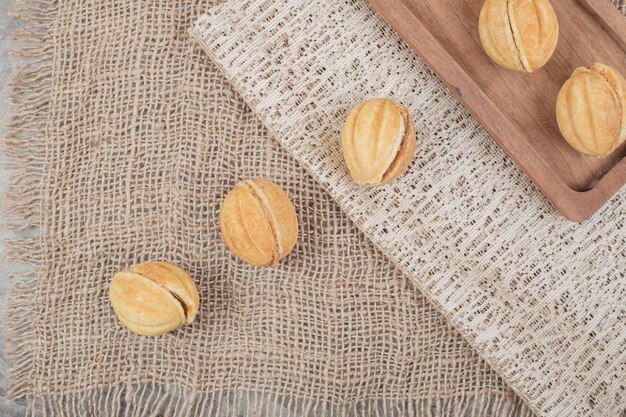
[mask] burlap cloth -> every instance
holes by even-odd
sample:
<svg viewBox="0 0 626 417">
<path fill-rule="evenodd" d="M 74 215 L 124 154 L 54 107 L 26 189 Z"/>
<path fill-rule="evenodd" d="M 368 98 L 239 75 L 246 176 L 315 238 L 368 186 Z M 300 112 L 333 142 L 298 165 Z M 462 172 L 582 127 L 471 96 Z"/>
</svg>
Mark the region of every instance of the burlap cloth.
<svg viewBox="0 0 626 417">
<path fill-rule="evenodd" d="M 176 416 L 209 415 L 309 416 L 318 415 L 523 416 L 531 413 L 504 383 L 399 271 L 358 231 L 320 185 L 270 137 L 255 116 L 185 31 L 210 4 L 203 0 L 22 0 L 15 11 L 25 22 L 17 38 L 35 43 L 16 53 L 28 60 L 14 75 L 12 99 L 15 111 L 5 132 L 4 151 L 15 170 L 5 202 L 5 222 L 17 232 L 7 256 L 36 266 L 31 273 L 15 277 L 4 324 L 11 343 L 11 397 L 28 403 L 31 413 L 49 416 Z M 256 176 L 271 178 L 285 188 L 297 206 L 302 231 L 295 251 L 277 270 L 250 268 L 230 255 L 221 240 L 217 221 L 220 202 L 238 179 Z M 174 261 L 191 272 L 201 291 L 201 311 L 192 326 L 158 338 L 141 338 L 125 330 L 114 317 L 108 303 L 107 288 L 114 271 L 150 258 Z"/>
<path fill-rule="evenodd" d="M 622 189 L 597 215 L 580 225 L 563 219 L 470 115 L 364 0 L 233 0 L 210 10 L 190 29 L 192 34 L 285 148 L 325 186 L 336 201 L 367 236 L 403 270 L 534 410 L 545 416 L 616 415 L 626 407 L 626 189 Z M 365 97 L 390 96 L 408 106 L 416 124 L 419 142 L 416 158 L 407 175 L 394 184 L 381 189 L 364 189 L 353 184 L 341 159 L 339 138 L 341 127 L 350 109 Z"/>
</svg>

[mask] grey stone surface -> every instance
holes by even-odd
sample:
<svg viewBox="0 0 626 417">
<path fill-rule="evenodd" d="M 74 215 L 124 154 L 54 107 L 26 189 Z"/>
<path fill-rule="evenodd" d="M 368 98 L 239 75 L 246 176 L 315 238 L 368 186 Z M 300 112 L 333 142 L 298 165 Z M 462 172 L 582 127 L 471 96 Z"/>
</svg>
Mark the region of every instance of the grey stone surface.
<svg viewBox="0 0 626 417">
<path fill-rule="evenodd" d="M 11 39 L 18 23 L 8 16 L 13 7 L 16 0 L 0 0 L 0 87 L 0 120 L 6 121 L 10 108 L 6 100 L 7 89 L 6 84 L 14 68 L 18 65 L 18 61 L 10 57 L 7 53 L 19 46 Z M 0 416 L 21 416 L 27 412 L 22 405 L 7 401 L 6 396 L 8 381 L 7 369 L 8 365 L 4 354 L 6 346 L 4 338 L 4 320 L 0 318 L 0 335 L 2 354 L 0 354 Z M 5 253 L 7 239 L 11 235 L 4 227 L 0 227 L 0 314 L 3 319 L 6 303 L 6 298 L 10 284 L 9 277 L 11 273 L 25 269 L 25 266 L 12 264 L 6 260 Z M 0 168 L 0 202 L 3 197 L 9 172 L 5 168 Z M 0 155 L 0 167 L 4 162 Z"/>
</svg>

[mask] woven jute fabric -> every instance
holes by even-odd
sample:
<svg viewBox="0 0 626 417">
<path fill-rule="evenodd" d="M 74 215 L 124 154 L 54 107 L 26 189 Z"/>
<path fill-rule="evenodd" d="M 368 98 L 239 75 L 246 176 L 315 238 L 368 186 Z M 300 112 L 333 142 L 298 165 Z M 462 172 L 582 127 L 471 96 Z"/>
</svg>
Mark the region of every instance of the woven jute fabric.
<svg viewBox="0 0 626 417">
<path fill-rule="evenodd" d="M 616 415 L 626 408 L 626 189 L 622 189 L 600 212 L 581 225 L 563 219 L 482 128 L 365 0 L 234 0 L 210 10 L 189 30 L 285 148 L 322 183 L 363 232 L 387 254 L 463 333 L 485 358 L 535 411 L 545 416 Z M 388 96 L 409 107 L 418 131 L 418 149 L 409 172 L 391 186 L 368 190 L 353 183 L 343 163 L 340 148 L 340 132 L 347 114 L 361 99 Z"/>
<path fill-rule="evenodd" d="M 319 184 L 266 131 L 259 120 L 185 31 L 211 3 L 197 0 L 34 0 L 20 2 L 14 13 L 25 21 L 17 39 L 34 43 L 15 53 L 25 60 L 12 79 L 14 112 L 5 132 L 4 153 L 15 169 L 5 203 L 5 222 L 17 232 L 7 256 L 34 265 L 33 272 L 15 277 L 4 324 L 11 343 L 11 397 L 27 403 L 31 413 L 49 416 L 177 416 L 210 415 L 311 416 L 317 415 L 524 416 L 531 412 L 394 265 L 361 234 Z M 282 185 L 297 207 L 301 230 L 296 250 L 275 270 L 249 267 L 229 254 L 218 232 L 219 203 L 239 179 L 264 176 Z M 115 272 L 137 262 L 155 259 L 173 261 L 190 272 L 201 292 L 200 314 L 192 325 L 158 338 L 139 337 L 122 328 L 112 312 L 107 295 L 108 283 Z"/>
</svg>

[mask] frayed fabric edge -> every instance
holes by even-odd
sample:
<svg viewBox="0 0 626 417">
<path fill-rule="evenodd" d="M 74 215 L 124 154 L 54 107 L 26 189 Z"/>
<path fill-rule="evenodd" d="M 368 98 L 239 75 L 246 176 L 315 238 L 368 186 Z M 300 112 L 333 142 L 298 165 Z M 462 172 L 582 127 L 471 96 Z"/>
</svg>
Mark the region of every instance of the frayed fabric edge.
<svg viewBox="0 0 626 417">
<path fill-rule="evenodd" d="M 50 36 L 56 18 L 58 7 L 57 0 L 17 0 L 10 16 L 23 24 L 15 31 L 14 40 L 25 45 L 9 53 L 19 62 L 7 82 L 10 111 L 2 125 L 1 150 L 9 173 L 6 182 L 6 189 L 2 198 L 2 224 L 13 236 L 7 240 L 5 257 L 10 261 L 20 264 L 28 264 L 28 272 L 9 275 L 10 287 L 7 296 L 4 326 L 6 348 L 4 354 L 9 363 L 9 384 L 7 397 L 13 400 L 25 398 L 37 390 L 33 385 L 38 343 L 34 330 L 38 319 L 37 283 L 42 274 L 42 263 L 44 248 L 42 241 L 43 221 L 42 217 L 43 189 L 46 159 L 46 137 L 51 88 L 53 51 Z"/>
<path fill-rule="evenodd" d="M 31 398 L 29 416 L 82 416 L 86 415 L 140 417 L 182 417 L 200 415 L 223 416 L 306 417 L 342 417 L 355 416 L 382 417 L 391 415 L 398 416 L 440 417 L 453 416 L 477 417 L 481 416 L 518 417 L 532 417 L 531 411 L 519 404 L 521 400 L 512 394 L 487 392 L 434 399 L 397 400 L 379 399 L 361 400 L 353 403 L 343 404 L 316 399 L 296 398 L 267 391 L 257 391 L 246 389 L 226 389 L 208 393 L 200 393 L 178 385 L 168 385 L 153 383 L 123 384 Z"/>
</svg>

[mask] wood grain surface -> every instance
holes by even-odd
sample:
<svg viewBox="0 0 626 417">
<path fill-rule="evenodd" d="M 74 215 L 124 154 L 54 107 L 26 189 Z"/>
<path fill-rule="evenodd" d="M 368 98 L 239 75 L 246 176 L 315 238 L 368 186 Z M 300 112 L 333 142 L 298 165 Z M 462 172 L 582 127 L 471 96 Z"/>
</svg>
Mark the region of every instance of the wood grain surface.
<svg viewBox="0 0 626 417">
<path fill-rule="evenodd" d="M 551 0 L 559 21 L 560 30 L 558 46 L 551 60 L 541 69 L 531 74 L 525 74 L 498 67 L 484 52 L 479 40 L 478 21 L 483 0 L 369 0 L 378 11 L 430 67 L 518 165 L 536 184 L 560 212 L 571 221 L 582 221 L 594 213 L 626 183 L 626 144 L 606 158 L 596 158 L 582 155 L 568 145 L 559 132 L 555 112 L 556 98 L 562 85 L 576 68 L 597 61 L 613 66 L 626 75 L 626 22 L 620 12 L 606 0 Z"/>
</svg>

